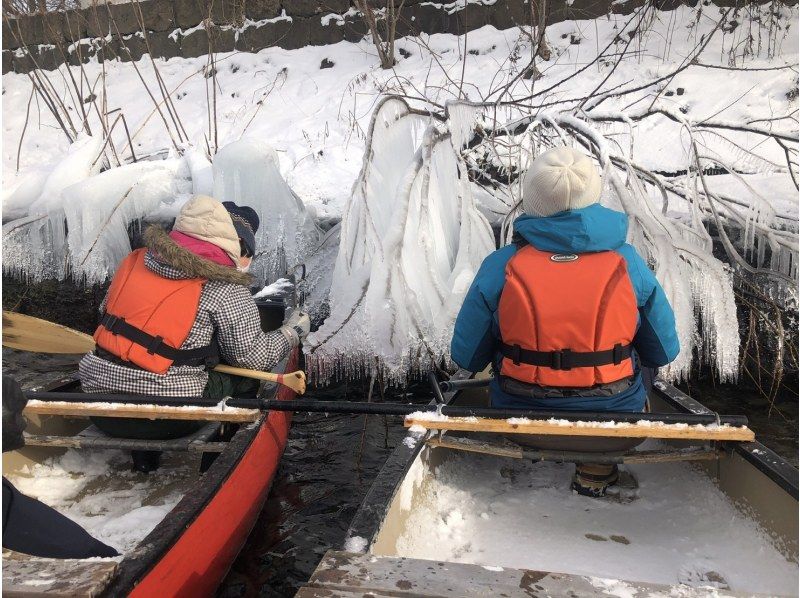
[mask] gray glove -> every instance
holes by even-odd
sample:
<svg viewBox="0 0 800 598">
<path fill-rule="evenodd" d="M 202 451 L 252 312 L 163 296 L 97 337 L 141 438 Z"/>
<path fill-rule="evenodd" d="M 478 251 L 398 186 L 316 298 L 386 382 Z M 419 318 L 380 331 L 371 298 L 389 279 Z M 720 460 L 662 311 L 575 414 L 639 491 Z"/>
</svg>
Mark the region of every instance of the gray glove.
<svg viewBox="0 0 800 598">
<path fill-rule="evenodd" d="M 310 332 L 311 323 L 308 314 L 301 311 L 295 311 L 284 326 L 279 329 L 282 334 L 286 337 L 292 347 L 298 346 L 306 337 Z"/>
</svg>

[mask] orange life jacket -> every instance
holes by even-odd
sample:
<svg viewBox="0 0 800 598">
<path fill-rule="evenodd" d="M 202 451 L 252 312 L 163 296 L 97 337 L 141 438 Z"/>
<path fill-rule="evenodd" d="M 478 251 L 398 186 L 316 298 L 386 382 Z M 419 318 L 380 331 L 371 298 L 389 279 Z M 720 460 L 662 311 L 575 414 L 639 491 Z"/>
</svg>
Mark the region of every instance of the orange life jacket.
<svg viewBox="0 0 800 598">
<path fill-rule="evenodd" d="M 124 362 L 128 362 L 150 372 L 164 374 L 171 365 L 216 365 L 210 361 L 216 354 L 216 345 L 187 350 L 179 349 L 187 338 L 196 318 L 202 289 L 207 279 L 199 278 L 175 280 L 162 277 L 146 267 L 144 261 L 146 249 L 138 249 L 125 258 L 115 274 L 109 289 L 104 315 L 94 335 L 97 346 Z"/>
<path fill-rule="evenodd" d="M 499 302 L 498 314 L 502 341 L 501 347 L 502 359 L 501 374 L 525 383 L 548 387 L 583 388 L 619 381 L 633 375 L 631 345 L 638 322 L 637 300 L 622 256 L 612 251 L 578 254 L 552 254 L 527 245 L 518 250 L 506 265 L 505 283 Z"/>
</svg>

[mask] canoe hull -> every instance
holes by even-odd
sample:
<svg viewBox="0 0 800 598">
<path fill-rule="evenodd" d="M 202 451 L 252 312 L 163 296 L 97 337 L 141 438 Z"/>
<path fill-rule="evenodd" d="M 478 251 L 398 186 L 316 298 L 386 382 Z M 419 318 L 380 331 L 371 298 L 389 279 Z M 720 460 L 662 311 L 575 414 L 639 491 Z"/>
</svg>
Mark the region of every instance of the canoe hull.
<svg viewBox="0 0 800 598">
<path fill-rule="evenodd" d="M 288 412 L 271 412 L 242 460 L 212 500 L 176 543 L 134 589 L 131 595 L 136 597 L 165 596 L 203 596 L 212 595 L 223 579 L 245 542 L 264 504 L 286 443 L 291 416 Z"/>
<path fill-rule="evenodd" d="M 433 530 L 445 511 L 461 499 L 455 494 L 444 494 L 442 510 L 430 509 L 431 515 L 424 519 L 414 517 L 425 509 L 438 492 L 431 484 L 438 470 L 453 460 L 457 453 L 450 449 L 426 444 L 426 437 L 411 434 L 399 445 L 377 477 L 355 516 L 347 533 L 347 550 L 363 546 L 364 557 L 370 564 L 359 570 L 371 583 L 381 578 L 379 572 L 381 562 L 389 563 L 395 568 L 408 561 L 412 564 L 418 559 L 435 559 L 436 561 L 418 561 L 431 567 L 434 562 L 443 561 L 448 568 L 460 566 L 448 561 L 450 557 L 442 551 L 449 549 L 431 538 L 415 544 L 413 540 L 414 530 Z M 698 478 L 707 477 L 705 498 L 710 503 L 721 494 L 720 503 L 741 519 L 757 523 L 763 533 L 757 537 L 777 555 L 774 563 L 797 562 L 797 470 L 757 442 L 716 445 L 726 453 L 719 460 L 698 462 L 697 467 L 684 467 L 688 472 L 683 479 L 690 482 L 679 486 L 688 489 L 685 497 L 676 492 L 672 505 L 692 504 L 694 484 Z M 523 567 L 542 568 L 536 575 L 553 575 L 563 580 L 570 573 L 585 572 L 586 561 L 577 566 L 573 564 L 562 573 L 547 573 L 548 569 L 561 572 L 548 561 L 551 552 L 532 558 L 528 551 L 523 551 L 528 561 L 522 563 L 493 554 L 486 562 L 479 556 L 472 570 L 477 581 L 486 582 L 486 570 L 496 571 L 495 564 L 506 564 L 510 567 Z M 658 382 L 651 397 L 655 413 L 709 413 L 706 408 L 667 384 Z M 649 580 L 653 583 L 664 583 L 659 576 L 670 577 L 661 570 L 641 568 L 635 575 L 629 573 L 624 576 L 614 568 L 622 559 L 612 565 L 603 563 L 592 575 L 620 580 Z M 449 394 L 444 397 L 448 403 L 466 406 L 483 406 L 487 399 L 485 389 L 472 388 Z M 518 529 L 513 525 L 527 525 L 509 519 L 511 511 L 500 503 L 497 512 L 492 511 L 490 501 L 474 507 L 472 523 L 465 524 L 467 530 L 478 520 L 474 515 L 484 509 L 483 515 L 491 512 L 498 519 L 497 524 L 509 525 L 509 529 Z M 716 544 L 710 540 L 718 541 L 715 531 L 704 545 L 708 551 L 719 547 L 720 562 L 735 563 L 735 559 L 749 552 L 738 544 L 734 556 L 729 555 L 731 549 L 726 543 Z M 630 513 L 632 523 L 626 528 L 628 520 L 622 518 L 616 527 L 633 533 L 638 529 L 644 529 L 642 537 L 637 539 L 631 534 L 622 534 L 633 538 L 634 545 L 645 546 L 652 527 L 635 527 L 636 511 Z M 460 474 L 452 468 L 443 474 L 453 488 L 470 489 L 468 465 L 463 467 Z M 788 593 L 785 588 L 790 575 L 785 568 L 775 566 L 775 577 L 765 581 L 776 594 Z M 520 488 L 544 488 L 540 482 L 549 483 L 546 472 L 538 479 L 524 477 L 528 474 L 523 465 L 518 472 Z M 659 486 L 650 483 L 643 495 L 643 509 L 649 504 L 660 504 L 662 509 L 668 506 L 660 495 L 654 500 L 653 488 Z M 549 505 L 548 522 L 553 521 L 561 514 L 565 529 L 569 529 L 570 513 Z M 337 586 L 347 586 L 339 570 L 330 571 L 321 565 L 320 578 L 335 579 Z M 673 450 L 684 449 L 692 444 L 685 441 L 671 441 L 667 443 Z M 479 541 L 486 542 L 478 552 L 489 552 L 489 548 L 502 545 L 482 537 Z M 337 552 L 331 556 L 339 566 L 346 562 L 344 553 Z M 493 497 L 493 491 L 487 486 L 477 492 L 478 497 Z M 481 595 L 476 592 L 460 592 L 460 588 L 441 595 Z M 584 535 L 579 523 L 576 545 L 585 538 L 594 541 L 589 535 Z M 738 578 L 736 582 L 747 595 L 753 595 L 750 588 Z M 606 508 L 598 519 L 611 516 L 614 508 Z M 677 575 L 683 572 L 677 561 L 670 565 Z M 448 588 L 459 581 L 446 576 Z M 651 483 L 654 478 L 651 472 L 643 471 L 652 466 L 643 466 L 642 474 L 649 474 Z M 568 488 L 568 483 L 560 472 L 561 487 Z M 586 595 L 604 595 L 602 587 Z M 365 586 L 353 580 L 352 586 L 362 590 Z M 461 462 L 466 461 L 471 453 L 461 453 Z M 459 506 L 459 515 L 469 520 L 469 514 L 464 514 Z M 693 532 L 686 534 L 677 534 L 677 538 L 690 537 Z M 573 589 L 578 589 L 580 580 L 572 581 L 576 584 Z M 679 520 L 666 518 L 673 525 Z M 372 584 L 369 589 L 378 589 L 378 584 Z M 543 493 L 544 505 L 549 497 Z M 697 510 L 706 500 L 692 508 Z M 724 524 L 713 529 L 724 530 Z M 694 595 L 705 595 L 701 589 Z M 664 465 L 676 469 L 677 464 Z M 752 562 L 756 562 L 757 554 L 753 554 Z M 434 550 L 428 551 L 428 546 L 435 546 Z M 483 528 L 487 535 L 491 528 Z M 414 590 L 422 592 L 422 585 Z M 392 584 L 399 578 L 391 577 Z M 603 509 L 607 506 L 603 503 L 598 503 Z M 751 561 L 748 556 L 746 560 L 749 566 Z M 542 523 L 547 537 L 546 525 Z M 740 567 L 734 570 L 739 575 Z M 463 477 L 449 477 L 457 474 Z M 456 550 L 462 547 L 454 544 Z M 598 507 L 594 504 L 587 507 Z"/>
<path fill-rule="evenodd" d="M 225 577 L 256 521 L 266 499 L 286 444 L 291 420 L 291 412 L 268 412 L 251 443 L 213 497 L 175 542 L 132 589 L 130 595 L 138 597 L 164 596 L 187 597 L 211 596 Z M 291 400 L 295 395 L 291 389 L 282 386 L 275 396 L 281 400 Z M 287 370 L 295 369 L 298 360 L 296 352 L 287 365 Z"/>
</svg>

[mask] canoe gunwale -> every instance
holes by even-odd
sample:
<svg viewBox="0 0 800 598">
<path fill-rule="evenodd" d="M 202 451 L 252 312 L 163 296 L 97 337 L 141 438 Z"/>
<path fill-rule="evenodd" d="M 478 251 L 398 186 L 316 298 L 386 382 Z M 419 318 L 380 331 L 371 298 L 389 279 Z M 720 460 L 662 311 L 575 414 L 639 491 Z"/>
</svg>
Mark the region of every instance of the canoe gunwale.
<svg viewBox="0 0 800 598">
<path fill-rule="evenodd" d="M 368 550 L 379 532 L 390 507 L 409 469 L 425 446 L 425 440 L 430 436 L 430 432 L 421 434 L 409 432 L 404 439 L 394 450 L 386 461 L 370 487 L 348 528 L 340 550 L 351 537 L 366 538 Z M 438 392 L 436 398 L 448 405 L 458 391 Z M 471 374 L 460 369 L 453 378 L 467 379 Z M 434 399 L 429 403 L 434 406 L 438 401 Z"/>
<path fill-rule="evenodd" d="M 369 489 L 350 524 L 342 544 L 339 548 L 342 549 L 349 539 L 357 537 L 367 539 L 366 547 L 368 551 L 379 532 L 390 507 L 394 500 L 403 480 L 419 454 L 426 445 L 424 441 L 428 433 L 420 435 L 409 434 L 404 439 L 413 439 L 413 443 L 404 441 L 398 445 L 385 462 Z"/>
<path fill-rule="evenodd" d="M 800 491 L 798 485 L 798 469 L 795 468 L 782 457 L 761 443 L 756 440 L 751 442 L 723 443 L 727 448 L 732 449 L 795 499 L 800 498 Z M 698 414 L 709 414 L 714 413 L 699 402 L 670 384 L 658 379 L 654 385 L 653 390 L 664 402 L 677 410 Z"/>
</svg>

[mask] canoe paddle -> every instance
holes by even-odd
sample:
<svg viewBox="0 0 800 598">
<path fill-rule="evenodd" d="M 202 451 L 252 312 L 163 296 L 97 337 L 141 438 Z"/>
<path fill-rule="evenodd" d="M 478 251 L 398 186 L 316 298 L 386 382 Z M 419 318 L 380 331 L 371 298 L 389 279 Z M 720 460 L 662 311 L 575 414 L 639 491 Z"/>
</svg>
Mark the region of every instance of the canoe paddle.
<svg viewBox="0 0 800 598">
<path fill-rule="evenodd" d="M 67 354 L 84 354 L 95 350 L 94 338 L 82 332 L 55 323 L 30 316 L 4 310 L 2 318 L 2 346 L 18 350 L 32 352 Z M 221 364 L 212 369 L 218 372 L 277 383 L 288 387 L 302 395 L 306 388 L 306 376 L 302 370 L 284 374 L 279 374 L 235 367 Z"/>
</svg>

